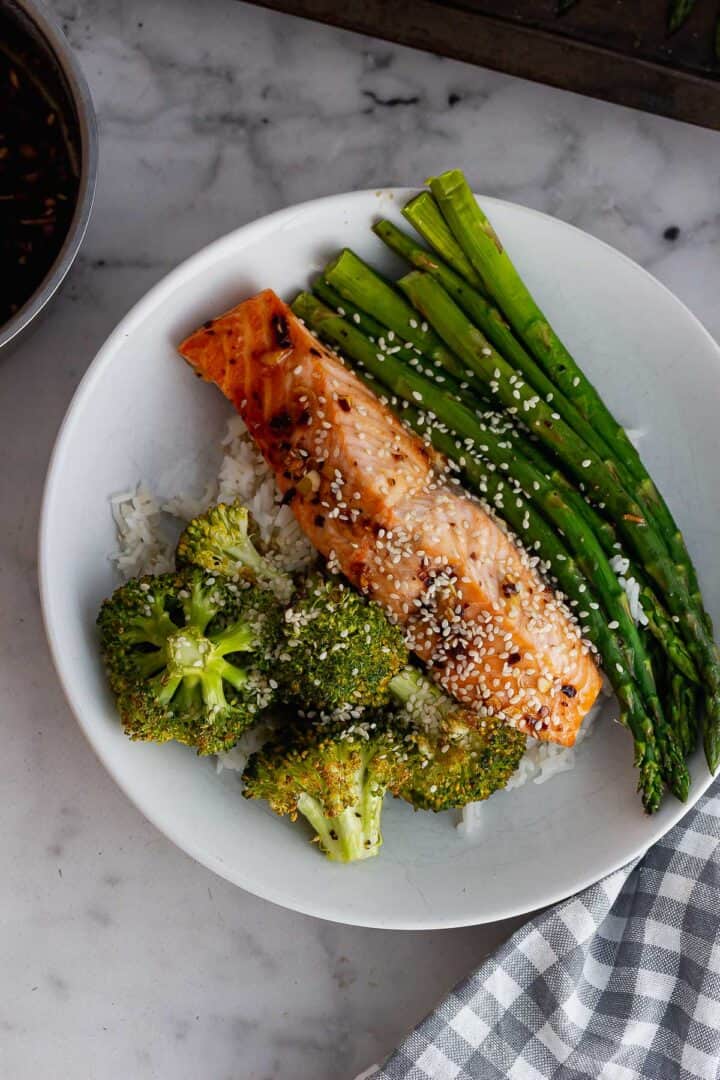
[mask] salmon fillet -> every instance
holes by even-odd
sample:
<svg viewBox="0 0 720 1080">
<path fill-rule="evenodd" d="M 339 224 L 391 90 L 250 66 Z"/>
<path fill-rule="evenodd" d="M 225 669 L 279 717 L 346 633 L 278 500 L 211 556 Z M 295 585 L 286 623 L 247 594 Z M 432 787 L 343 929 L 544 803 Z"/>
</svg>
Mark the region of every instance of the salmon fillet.
<svg viewBox="0 0 720 1080">
<path fill-rule="evenodd" d="M 317 340 L 270 289 L 205 324 L 182 343 L 180 353 L 202 377 L 217 384 L 244 419 L 304 532 L 333 569 L 342 573 L 404 628 L 407 643 L 449 694 L 484 715 L 501 715 L 508 723 L 538 738 L 570 746 L 601 685 L 600 674 L 567 609 L 539 576 L 527 554 L 513 542 L 480 504 L 450 481 L 438 457 L 388 409 L 340 359 Z"/>
</svg>

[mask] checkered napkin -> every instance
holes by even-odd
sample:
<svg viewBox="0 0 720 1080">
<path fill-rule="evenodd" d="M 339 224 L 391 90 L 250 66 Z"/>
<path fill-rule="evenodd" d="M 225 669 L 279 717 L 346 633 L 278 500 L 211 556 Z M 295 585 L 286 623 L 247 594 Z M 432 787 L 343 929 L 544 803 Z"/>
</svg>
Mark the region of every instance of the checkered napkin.
<svg viewBox="0 0 720 1080">
<path fill-rule="evenodd" d="M 413 1031 L 372 1079 L 377 1080 L 612 1080 L 687 1080 L 720 1078 L 720 781 L 687 817 L 641 859 L 523 926 L 494 956 L 464 981 Z"/>
</svg>

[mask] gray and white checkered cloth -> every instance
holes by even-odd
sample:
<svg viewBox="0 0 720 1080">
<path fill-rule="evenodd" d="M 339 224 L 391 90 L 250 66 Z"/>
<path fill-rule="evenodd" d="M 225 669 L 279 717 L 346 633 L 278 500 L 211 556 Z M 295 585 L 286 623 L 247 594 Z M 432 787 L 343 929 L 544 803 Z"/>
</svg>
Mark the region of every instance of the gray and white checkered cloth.
<svg viewBox="0 0 720 1080">
<path fill-rule="evenodd" d="M 720 782 L 683 820 L 639 860 L 526 924 L 489 960 L 461 984 L 412 1033 L 373 1076 L 373 1080 L 617 1080 L 718 1080 L 720 1071 Z"/>
</svg>

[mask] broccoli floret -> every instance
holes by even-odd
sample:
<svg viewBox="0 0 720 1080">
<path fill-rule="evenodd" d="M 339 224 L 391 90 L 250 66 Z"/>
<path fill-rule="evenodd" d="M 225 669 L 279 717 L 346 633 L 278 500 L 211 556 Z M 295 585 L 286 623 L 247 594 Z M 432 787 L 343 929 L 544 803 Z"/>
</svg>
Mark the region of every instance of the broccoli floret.
<svg viewBox="0 0 720 1080">
<path fill-rule="evenodd" d="M 245 796 L 252 799 L 265 799 L 276 813 L 295 819 L 301 813 L 314 829 L 321 851 L 333 861 L 351 862 L 376 856 L 382 843 L 380 824 L 385 790 L 394 791 L 409 778 L 403 739 L 378 720 L 358 727 L 321 729 L 296 725 L 277 733 L 269 743 L 251 757 L 244 774 Z"/>
<path fill-rule="evenodd" d="M 486 799 L 495 791 L 503 788 L 517 768 L 526 748 L 526 737 L 496 717 L 484 716 L 465 708 L 442 693 L 438 687 L 414 668 L 408 667 L 391 681 L 390 690 L 396 701 L 402 705 L 409 725 L 406 744 L 411 771 L 407 780 L 399 786 L 397 793 L 416 808 L 438 812 Z"/>
<path fill-rule="evenodd" d="M 196 747 L 199 754 L 214 754 L 230 749 L 274 697 L 270 675 L 281 634 L 282 610 L 269 591 L 221 580 L 195 567 L 178 572 L 133 580 L 119 588 L 102 606 L 98 618 L 102 655 L 125 731 L 132 739 L 162 742 L 174 740 Z"/>
<path fill-rule="evenodd" d="M 378 707 L 388 701 L 388 682 L 407 664 L 408 654 L 400 629 L 393 625 L 379 606 L 366 600 L 349 586 L 336 579 L 325 579 L 313 574 L 308 580 L 303 590 L 286 612 L 286 640 L 280 657 L 279 676 L 287 696 L 307 708 L 330 712 L 346 706 Z"/>
<path fill-rule="evenodd" d="M 187 525 L 178 542 L 176 556 L 177 566 L 194 565 L 212 573 L 217 573 L 233 580 L 247 579 L 270 589 L 282 600 L 287 601 L 294 590 L 292 579 L 257 550 L 259 539 L 257 529 L 249 511 L 239 503 L 229 505 L 220 503 L 194 519 Z"/>
</svg>

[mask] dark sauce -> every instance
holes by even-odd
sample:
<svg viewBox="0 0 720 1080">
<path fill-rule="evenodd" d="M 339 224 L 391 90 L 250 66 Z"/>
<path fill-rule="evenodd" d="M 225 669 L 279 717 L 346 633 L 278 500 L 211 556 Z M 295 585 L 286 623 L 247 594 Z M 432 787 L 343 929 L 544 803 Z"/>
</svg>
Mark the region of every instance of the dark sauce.
<svg viewBox="0 0 720 1080">
<path fill-rule="evenodd" d="M 36 291 L 55 261 L 67 234 L 76 204 L 79 184 L 79 156 L 71 127 L 73 116 L 51 59 L 14 25 L 9 26 L 0 18 L 0 283 L 0 326 L 6 323 Z"/>
</svg>

